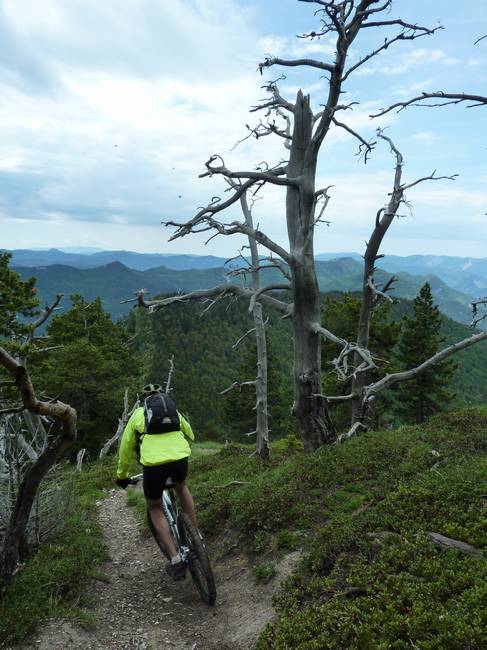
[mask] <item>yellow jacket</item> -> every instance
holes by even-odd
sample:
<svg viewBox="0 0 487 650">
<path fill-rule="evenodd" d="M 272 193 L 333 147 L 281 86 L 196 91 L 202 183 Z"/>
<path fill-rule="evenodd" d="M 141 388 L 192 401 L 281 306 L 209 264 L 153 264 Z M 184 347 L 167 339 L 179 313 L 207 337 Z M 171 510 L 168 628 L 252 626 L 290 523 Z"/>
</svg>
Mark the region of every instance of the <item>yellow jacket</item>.
<svg viewBox="0 0 487 650">
<path fill-rule="evenodd" d="M 138 436 L 141 440 L 140 453 L 140 463 L 145 466 L 152 466 L 182 459 L 190 456 L 191 450 L 188 440 L 194 441 L 194 435 L 190 425 L 184 417 L 178 412 L 180 420 L 180 430 L 161 434 L 143 434 L 145 426 L 143 407 L 138 407 L 130 418 L 123 433 L 119 449 L 119 456 L 117 474 L 117 478 L 123 479 L 128 477 L 130 464 L 136 445 Z"/>
</svg>

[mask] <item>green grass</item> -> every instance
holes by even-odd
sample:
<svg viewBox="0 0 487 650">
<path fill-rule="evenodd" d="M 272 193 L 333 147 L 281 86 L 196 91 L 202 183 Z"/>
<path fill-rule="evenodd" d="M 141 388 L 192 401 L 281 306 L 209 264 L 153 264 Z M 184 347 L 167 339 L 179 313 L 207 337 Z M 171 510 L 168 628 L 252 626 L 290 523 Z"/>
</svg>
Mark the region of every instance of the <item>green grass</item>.
<svg viewBox="0 0 487 650">
<path fill-rule="evenodd" d="M 325 448 L 306 456 L 294 444 L 277 443 L 270 462 L 264 466 L 243 447 L 228 447 L 219 454 L 195 461 L 191 471 L 191 487 L 198 503 L 201 526 L 218 540 L 234 535 L 249 553 L 256 572 L 263 572 L 277 550 L 305 549 L 305 558 L 297 574 L 286 582 L 275 602 L 279 617 L 265 629 L 256 646 L 257 650 L 393 649 L 458 650 L 487 648 L 487 559 L 473 559 L 453 551 L 441 552 L 426 537 L 429 530 L 472 544 L 487 553 L 487 408 L 437 416 L 422 427 L 405 427 L 397 431 L 369 432 L 342 445 Z"/>
<path fill-rule="evenodd" d="M 281 440 L 273 445 L 270 462 L 264 464 L 251 454 L 252 446 L 204 447 L 212 452 L 193 454 L 188 483 L 197 503 L 200 525 L 211 539 L 212 548 L 234 552 L 236 544 L 249 555 L 257 581 L 273 578 L 280 555 L 301 548 L 305 556 L 295 575 L 287 580 L 275 600 L 277 617 L 261 634 L 255 650 L 376 650 L 416 648 L 423 650 L 478 650 L 487 647 L 487 559 L 474 559 L 454 551 L 440 552 L 426 537 L 430 530 L 471 544 L 487 552 L 487 408 L 435 416 L 425 426 L 362 434 L 342 445 L 324 448 L 313 454 L 304 454 L 297 439 Z M 97 576 L 105 553 L 95 516 L 95 500 L 103 486 L 113 484 L 114 464 L 98 465 L 83 474 L 79 484 L 77 503 L 68 519 L 65 530 L 43 548 L 15 578 L 2 603 L 0 615 L 0 641 L 19 639 L 45 617 L 62 615 L 87 621 L 81 587 L 89 576 Z M 128 495 L 145 520 L 145 505 L 141 493 Z"/>
<path fill-rule="evenodd" d="M 91 615 L 83 608 L 89 604 L 84 589 L 88 578 L 104 579 L 99 567 L 106 557 L 101 531 L 96 518 L 96 499 L 103 497 L 102 488 L 113 486 L 115 464 L 113 459 L 108 459 L 103 463 L 97 463 L 85 469 L 75 480 L 75 494 L 73 506 L 65 519 L 62 529 L 31 558 L 20 572 L 15 575 L 0 604 L 0 644 L 13 643 L 26 637 L 40 622 L 50 617 L 61 617 L 75 619 L 86 625 L 91 623 Z M 71 477 L 75 470 L 68 470 Z"/>
</svg>

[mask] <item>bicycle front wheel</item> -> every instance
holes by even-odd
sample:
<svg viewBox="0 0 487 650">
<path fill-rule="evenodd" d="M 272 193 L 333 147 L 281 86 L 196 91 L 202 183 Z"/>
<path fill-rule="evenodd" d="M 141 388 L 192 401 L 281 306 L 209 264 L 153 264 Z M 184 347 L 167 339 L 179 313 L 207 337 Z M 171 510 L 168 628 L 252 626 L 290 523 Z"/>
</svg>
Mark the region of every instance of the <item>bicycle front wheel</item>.
<svg viewBox="0 0 487 650">
<path fill-rule="evenodd" d="M 183 543 L 189 547 L 188 564 L 192 579 L 203 601 L 210 605 L 214 605 L 216 600 L 216 589 L 214 577 L 208 554 L 198 531 L 191 520 L 186 513 L 181 513 L 179 520 L 179 528 Z"/>
</svg>

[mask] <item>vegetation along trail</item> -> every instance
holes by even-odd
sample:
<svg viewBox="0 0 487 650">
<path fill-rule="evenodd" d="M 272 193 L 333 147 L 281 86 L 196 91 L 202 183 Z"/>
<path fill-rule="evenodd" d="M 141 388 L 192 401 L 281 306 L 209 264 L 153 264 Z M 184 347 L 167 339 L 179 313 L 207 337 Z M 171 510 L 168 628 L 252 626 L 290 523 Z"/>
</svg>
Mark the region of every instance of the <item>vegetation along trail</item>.
<svg viewBox="0 0 487 650">
<path fill-rule="evenodd" d="M 245 559 L 237 555 L 220 561 L 215 551 L 213 560 L 218 592 L 217 605 L 211 609 L 201 601 L 189 576 L 184 581 L 174 582 L 164 571 L 164 560 L 154 542 L 141 528 L 135 510 L 126 504 L 126 494 L 120 490 L 110 490 L 106 498 L 97 502 L 100 522 L 103 527 L 109 558 L 104 568 L 107 581 L 94 581 L 90 588 L 95 618 L 94 629 L 87 630 L 70 621 L 51 620 L 39 630 L 24 644 L 14 647 L 20 650 L 67 648 L 75 650 L 151 650 L 157 648 L 169 648 L 173 650 L 245 650 L 251 647 L 261 629 L 274 616 L 269 599 L 281 580 L 293 567 L 299 554 L 293 553 L 282 562 L 275 578 L 268 585 L 256 585 Z"/>
</svg>

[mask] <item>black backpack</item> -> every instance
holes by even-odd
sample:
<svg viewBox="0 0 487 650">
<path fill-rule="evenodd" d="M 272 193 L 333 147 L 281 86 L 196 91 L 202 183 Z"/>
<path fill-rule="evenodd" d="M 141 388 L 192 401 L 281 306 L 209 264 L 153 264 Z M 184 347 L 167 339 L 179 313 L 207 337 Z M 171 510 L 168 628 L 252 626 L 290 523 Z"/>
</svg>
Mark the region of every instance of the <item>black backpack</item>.
<svg viewBox="0 0 487 650">
<path fill-rule="evenodd" d="M 176 405 L 174 401 L 169 395 L 162 393 L 155 393 L 148 396 L 144 402 L 144 415 L 145 425 L 144 434 L 160 434 L 180 430 L 180 423 L 179 416 L 176 409 Z"/>
</svg>

